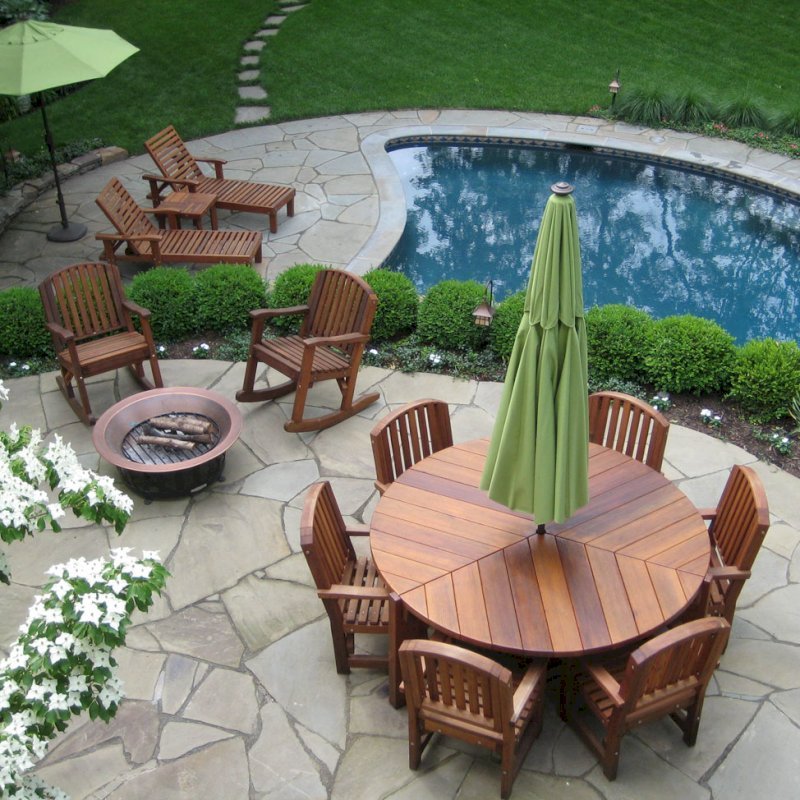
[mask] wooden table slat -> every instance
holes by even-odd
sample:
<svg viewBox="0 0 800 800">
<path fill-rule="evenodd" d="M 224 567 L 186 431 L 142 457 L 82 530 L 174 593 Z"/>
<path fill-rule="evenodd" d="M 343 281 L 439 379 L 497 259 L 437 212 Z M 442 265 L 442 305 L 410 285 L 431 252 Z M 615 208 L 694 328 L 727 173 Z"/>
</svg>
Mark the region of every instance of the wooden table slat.
<svg viewBox="0 0 800 800">
<path fill-rule="evenodd" d="M 518 649 L 522 646 L 513 594 L 511 590 L 506 561 L 502 551 L 496 553 L 479 561 L 478 565 L 481 581 L 482 593 L 490 628 L 491 641 L 507 643 L 514 649 Z"/>
<path fill-rule="evenodd" d="M 476 643 L 491 641 L 491 635 L 486 605 L 483 601 L 483 594 L 475 589 L 481 585 L 481 580 L 478 563 L 474 562 L 452 573 L 452 578 L 456 601 L 456 607 L 459 623 L 459 629 L 462 636 Z"/>
<path fill-rule="evenodd" d="M 587 548 L 587 552 L 604 617 L 610 640 L 614 642 L 627 642 L 639 636 L 639 631 L 616 560 L 615 554 L 609 551 L 596 548 Z"/>
<path fill-rule="evenodd" d="M 534 578 L 534 568 L 529 539 L 508 547 L 503 551 L 512 594 L 514 601 L 523 650 L 544 652 L 552 648 L 552 642 L 547 625 L 541 594 L 538 583 Z"/>
<path fill-rule="evenodd" d="M 687 597 L 678 573 L 674 570 L 656 564 L 648 563 L 647 568 L 657 596 L 662 607 L 662 613 L 665 618 L 669 618 L 671 610 L 687 603 L 691 599 Z"/>
<path fill-rule="evenodd" d="M 428 614 L 436 619 L 438 627 L 442 630 L 457 636 L 461 634 L 454 591 L 452 576 L 448 574 L 436 580 L 426 583 L 424 587 L 425 598 L 428 609 Z"/>
<path fill-rule="evenodd" d="M 636 623 L 641 635 L 654 629 L 663 623 L 664 619 L 661 607 L 651 580 L 647 564 L 639 559 L 633 559 L 617 555 L 617 562 Z"/>
</svg>

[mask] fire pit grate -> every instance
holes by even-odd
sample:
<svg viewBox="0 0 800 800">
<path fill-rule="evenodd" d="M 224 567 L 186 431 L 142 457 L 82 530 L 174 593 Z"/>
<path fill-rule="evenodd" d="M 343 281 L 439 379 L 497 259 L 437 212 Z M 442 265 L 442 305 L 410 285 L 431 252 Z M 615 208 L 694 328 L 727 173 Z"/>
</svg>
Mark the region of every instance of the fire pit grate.
<svg viewBox="0 0 800 800">
<path fill-rule="evenodd" d="M 131 461 L 142 464 L 176 464 L 190 461 L 210 451 L 218 444 L 220 437 L 219 428 L 215 421 L 206 415 L 176 411 L 149 418 L 138 424 L 129 431 L 122 441 L 121 448 L 122 455 Z M 185 432 L 192 429 L 203 430 L 203 433 L 196 434 Z"/>
</svg>

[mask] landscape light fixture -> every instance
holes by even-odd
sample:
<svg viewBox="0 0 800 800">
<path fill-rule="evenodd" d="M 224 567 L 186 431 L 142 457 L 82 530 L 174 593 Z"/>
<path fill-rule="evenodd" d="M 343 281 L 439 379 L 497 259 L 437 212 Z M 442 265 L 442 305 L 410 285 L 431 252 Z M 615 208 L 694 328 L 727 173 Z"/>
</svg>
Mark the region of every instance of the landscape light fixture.
<svg viewBox="0 0 800 800">
<path fill-rule="evenodd" d="M 472 313 L 475 324 L 482 327 L 490 325 L 494 315 L 493 302 L 493 280 L 490 279 L 487 283 L 484 292 L 484 297 L 480 304 L 475 309 Z"/>
<path fill-rule="evenodd" d="M 613 109 L 617 94 L 618 94 L 621 87 L 619 79 L 620 70 L 617 68 L 616 74 L 613 80 L 609 83 L 608 89 L 611 95 L 611 108 Z"/>
</svg>

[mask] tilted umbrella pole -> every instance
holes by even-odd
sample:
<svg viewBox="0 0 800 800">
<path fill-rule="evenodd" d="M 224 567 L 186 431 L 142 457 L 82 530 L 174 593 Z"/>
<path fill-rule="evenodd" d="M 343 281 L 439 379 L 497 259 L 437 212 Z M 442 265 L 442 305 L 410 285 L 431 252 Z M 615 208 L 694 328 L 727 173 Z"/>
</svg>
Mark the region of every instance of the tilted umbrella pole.
<svg viewBox="0 0 800 800">
<path fill-rule="evenodd" d="M 88 228 L 82 224 L 69 222 L 67 217 L 64 199 L 59 178 L 54 143 L 46 112 L 44 95 L 40 92 L 37 96 L 42 115 L 44 130 L 45 143 L 47 147 L 52 167 L 61 221 L 60 225 L 56 225 L 47 232 L 47 240 L 58 242 L 69 242 L 78 240 L 86 234 Z"/>
</svg>

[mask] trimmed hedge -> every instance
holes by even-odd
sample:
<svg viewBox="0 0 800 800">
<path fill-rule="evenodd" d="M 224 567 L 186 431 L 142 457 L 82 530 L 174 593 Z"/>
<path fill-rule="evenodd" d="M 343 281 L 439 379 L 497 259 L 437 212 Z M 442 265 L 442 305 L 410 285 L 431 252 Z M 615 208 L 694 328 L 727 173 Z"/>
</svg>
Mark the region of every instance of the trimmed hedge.
<svg viewBox="0 0 800 800">
<path fill-rule="evenodd" d="M 264 308 L 266 304 L 266 291 L 263 281 L 256 271 L 245 265 L 229 264 L 218 264 L 203 270 L 197 274 L 194 284 L 195 303 L 198 329 L 214 331 L 222 333 L 248 328 L 250 324 L 249 312 L 254 309 Z"/>
<path fill-rule="evenodd" d="M 277 277 L 271 291 L 268 296 L 268 307 L 273 308 L 285 308 L 306 304 L 309 298 L 312 285 L 317 272 L 326 267 L 318 264 L 299 264 L 288 269 Z M 286 332 L 294 332 L 298 330 L 303 318 L 299 314 L 272 319 L 269 323 L 277 329 Z"/>
<path fill-rule="evenodd" d="M 416 327 L 419 302 L 419 297 L 412 281 L 402 273 L 386 269 L 377 268 L 367 272 L 363 277 L 367 284 L 376 292 L 379 301 L 371 332 L 371 339 L 376 342 L 383 342 L 411 332 Z"/>
<path fill-rule="evenodd" d="M 432 286 L 422 301 L 418 311 L 417 334 L 420 340 L 444 348 L 459 349 L 480 347 L 486 336 L 486 328 L 475 324 L 472 313 L 484 298 L 484 286 L 473 280 L 466 281 L 448 280 Z"/>
<path fill-rule="evenodd" d="M 150 323 L 154 338 L 157 342 L 173 342 L 185 338 L 198 330 L 194 291 L 194 281 L 190 273 L 184 268 L 156 267 L 137 274 L 133 279 L 128 294 L 131 299 L 151 312 Z"/>
<path fill-rule="evenodd" d="M 51 336 L 45 327 L 44 312 L 38 290 L 31 287 L 12 287 L 0 292 L 0 355 L 24 359 L 45 356 L 52 357 L 53 353 Z"/>
<path fill-rule="evenodd" d="M 601 381 L 612 379 L 634 382 L 641 382 L 645 372 L 644 357 L 654 321 L 646 312 L 632 307 L 616 304 L 590 308 L 586 315 L 586 322 L 589 369 L 595 379 Z"/>
<path fill-rule="evenodd" d="M 731 371 L 736 353 L 733 337 L 717 324 L 709 320 L 688 315 L 669 317 L 656 321 L 648 333 L 644 360 L 645 368 L 644 380 L 660 391 L 701 394 L 727 390 L 730 383 Z"/>
<path fill-rule="evenodd" d="M 770 338 L 762 340 L 751 340 L 739 349 L 731 373 L 731 388 L 729 394 L 757 422 L 767 423 L 789 415 L 793 399 L 800 395 L 800 348 L 795 341 L 778 342 Z"/>
<path fill-rule="evenodd" d="M 496 306 L 489 332 L 489 342 L 492 352 L 498 357 L 507 362 L 509 360 L 524 311 L 526 291 L 522 290 L 508 297 Z"/>
</svg>

